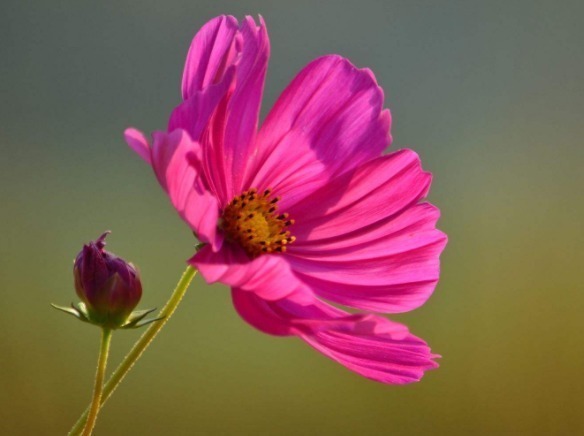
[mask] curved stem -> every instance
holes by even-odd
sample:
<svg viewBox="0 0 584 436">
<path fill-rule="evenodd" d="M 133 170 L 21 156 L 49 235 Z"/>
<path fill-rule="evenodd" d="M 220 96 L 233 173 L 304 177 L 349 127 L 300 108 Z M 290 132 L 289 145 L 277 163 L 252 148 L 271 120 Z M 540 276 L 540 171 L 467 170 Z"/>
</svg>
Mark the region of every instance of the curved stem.
<svg viewBox="0 0 584 436">
<path fill-rule="evenodd" d="M 166 304 L 158 314 L 161 320 L 151 324 L 134 345 L 133 347 L 116 369 L 104 386 L 101 403 L 103 405 L 146 349 L 173 314 L 185 294 L 188 287 L 195 275 L 197 271 L 189 265 L 184 272 L 181 278 Z M 69 436 L 78 436 L 89 414 L 90 409 L 87 408 L 69 432 Z"/>
<path fill-rule="evenodd" d="M 100 350 L 95 380 L 92 402 L 90 407 L 87 421 L 83 432 L 83 436 L 90 436 L 95 425 L 101 402 L 103 385 L 104 383 L 105 373 L 111 340 L 112 334 L 112 330 L 104 327 L 102 330 Z"/>
</svg>

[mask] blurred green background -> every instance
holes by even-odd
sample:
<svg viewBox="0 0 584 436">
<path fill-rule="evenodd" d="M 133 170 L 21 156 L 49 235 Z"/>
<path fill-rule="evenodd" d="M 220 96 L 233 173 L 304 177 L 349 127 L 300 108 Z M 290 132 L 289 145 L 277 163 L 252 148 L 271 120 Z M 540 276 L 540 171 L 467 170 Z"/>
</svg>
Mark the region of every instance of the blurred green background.
<svg viewBox="0 0 584 436">
<path fill-rule="evenodd" d="M 339 53 L 375 72 L 394 116 L 394 148 L 412 147 L 421 155 L 424 167 L 435 175 L 430 199 L 443 210 L 439 227 L 449 235 L 439 288 L 423 308 L 397 317 L 442 355 L 441 368 L 428 374 L 421 383 L 402 387 L 386 386 L 360 378 L 295 340 L 269 337 L 247 326 L 234 312 L 225 286 L 207 286 L 198 278 L 175 317 L 103 410 L 96 434 L 243 434 L 575 434 L 584 432 L 584 370 L 583 199 L 584 174 L 583 2 L 576 1 L 473 1 L 243 2 L 159 1 L 55 2 L 3 0 L 0 6 L 0 293 L 0 435 L 58 435 L 66 432 L 89 401 L 99 338 L 99 330 L 50 309 L 49 302 L 65 304 L 75 299 L 70 262 L 84 243 L 110 228 L 109 249 L 140 266 L 145 292 L 141 307 L 162 306 L 194 248 L 190 232 L 176 216 L 148 168 L 123 144 L 122 131 L 131 124 L 147 131 L 165 127 L 169 112 L 179 101 L 179 86 L 184 58 L 192 36 L 203 23 L 220 13 L 264 15 L 272 43 L 263 114 L 301 67 L 320 54 Z M 119 332 L 114 337 L 111 366 L 116 365 L 140 332 Z"/>
</svg>

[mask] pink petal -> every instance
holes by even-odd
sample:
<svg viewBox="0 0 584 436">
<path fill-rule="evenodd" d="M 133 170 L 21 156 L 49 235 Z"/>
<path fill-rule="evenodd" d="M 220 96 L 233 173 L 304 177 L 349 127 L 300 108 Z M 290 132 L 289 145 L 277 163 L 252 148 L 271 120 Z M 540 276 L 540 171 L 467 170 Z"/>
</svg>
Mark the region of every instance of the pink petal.
<svg viewBox="0 0 584 436">
<path fill-rule="evenodd" d="M 239 247 L 229 244 L 224 244 L 221 250 L 217 252 L 208 246 L 204 247 L 188 261 L 198 269 L 207 282 L 211 283 L 220 282 L 232 287 L 236 287 L 243 291 L 254 293 L 266 300 L 274 300 L 283 298 L 293 293 L 299 298 L 306 295 L 312 296 L 311 290 L 295 277 L 288 264 L 282 256 L 270 255 L 264 255 L 252 260 Z"/>
<path fill-rule="evenodd" d="M 433 360 L 440 356 L 431 353 L 430 349 L 422 339 L 410 334 L 405 339 L 395 339 L 388 335 L 377 335 L 370 333 L 351 334 L 346 332 L 324 331 L 311 335 L 302 335 L 303 339 L 317 350 L 351 370 L 367 378 L 380 382 L 390 384 L 406 384 L 419 381 L 427 370 L 437 368 L 438 364 Z"/>
<path fill-rule="evenodd" d="M 431 176 L 422 171 L 417 154 L 408 150 L 402 150 L 369 162 L 351 173 L 346 173 L 292 207 L 289 211 L 292 217 L 299 217 L 291 230 L 298 240 L 289 247 L 286 256 L 296 274 L 320 296 L 341 304 L 367 310 L 390 313 L 404 312 L 417 308 L 427 300 L 434 290 L 439 277 L 439 257 L 446 243 L 446 236 L 434 228 L 440 212 L 430 205 L 415 205 L 426 194 L 429 187 Z"/>
<path fill-rule="evenodd" d="M 223 147 L 224 153 L 227 182 L 227 194 L 230 199 L 243 191 L 243 182 L 244 174 L 249 164 L 249 159 L 254 147 L 265 77 L 270 51 L 269 39 L 264 21 L 260 16 L 260 26 L 257 26 L 251 17 L 247 17 L 241 26 L 242 44 L 241 58 L 237 66 L 235 90 L 229 102 Z"/>
<path fill-rule="evenodd" d="M 447 237 L 435 227 L 440 211 L 431 205 L 425 203 L 411 207 L 399 215 L 366 228 L 338 237 L 298 246 L 291 245 L 286 256 L 297 276 L 308 285 L 320 296 L 347 306 L 378 312 L 397 313 L 412 310 L 422 305 L 432 294 L 438 281 L 440 267 L 439 256 L 446 243 Z"/>
<path fill-rule="evenodd" d="M 269 41 L 265 25 L 262 19 L 260 27 L 256 25 L 252 18 L 247 17 L 241 25 L 238 35 L 242 38 L 240 52 L 235 65 L 235 85 L 220 103 L 210 121 L 206 135 L 203 140 L 205 155 L 204 161 L 212 178 L 211 184 L 215 193 L 221 200 L 223 206 L 244 190 L 242 183 L 244 172 L 249 162 L 249 154 L 253 152 L 261 99 L 269 55 Z"/>
<path fill-rule="evenodd" d="M 293 217 L 299 217 L 293 231 L 300 244 L 304 241 L 312 241 L 341 236 L 352 231 L 360 229 L 396 214 L 416 203 L 427 194 L 431 181 L 431 175 L 422 170 L 418 155 L 410 150 L 401 150 L 385 156 L 380 157 L 360 166 L 355 170 L 337 177 L 320 189 L 293 206 L 285 209 Z"/>
<path fill-rule="evenodd" d="M 256 151 L 252 154 L 253 160 L 250 164 L 246 185 L 262 189 L 270 187 L 282 197 L 281 207 L 286 208 L 324 184 L 336 174 L 348 171 L 369 160 L 378 156 L 391 140 L 389 133 L 390 115 L 388 110 L 383 110 L 383 94 L 370 71 L 357 69 L 348 61 L 338 56 L 325 56 L 314 61 L 304 68 L 285 90 L 268 116 L 259 133 Z"/>
<path fill-rule="evenodd" d="M 212 115 L 216 110 L 222 100 L 226 98 L 226 94 L 233 85 L 235 74 L 235 67 L 230 67 L 224 75 L 222 79 L 219 83 L 211 85 L 199 91 L 192 91 L 189 98 L 174 109 L 169 120 L 168 127 L 168 132 L 178 129 L 182 129 L 188 132 L 192 139 L 200 141 L 202 133 L 208 125 Z"/>
<path fill-rule="evenodd" d="M 213 124 L 224 124 L 224 115 L 218 116 L 221 106 L 225 105 L 235 85 L 235 64 L 240 56 L 241 46 L 241 37 L 239 33 L 237 20 L 233 17 L 227 16 L 220 16 L 208 22 L 197 34 L 193 40 L 185 64 L 182 85 L 182 93 L 185 101 L 175 108 L 170 117 L 167 131 L 172 131 L 178 129 L 186 130 L 193 139 L 202 143 L 207 141 L 208 134 L 203 139 L 203 133 L 211 129 Z M 203 164 L 200 172 L 205 184 L 214 195 L 221 194 L 214 181 L 223 174 L 222 165 L 215 165 L 216 160 L 214 156 L 212 144 L 205 144 L 205 151 L 202 158 Z"/>
<path fill-rule="evenodd" d="M 359 224 L 355 223 L 355 230 L 340 234 L 334 237 L 316 240 L 298 240 L 292 245 L 288 246 L 288 252 L 296 255 L 309 256 L 313 254 L 324 255 L 334 254 L 340 252 L 352 252 L 358 249 L 366 249 L 376 242 L 385 239 L 401 238 L 435 229 L 440 213 L 439 209 L 427 202 L 423 202 L 411 206 L 398 213 L 381 220 L 374 224 L 359 228 Z M 301 227 L 302 223 L 298 222 L 295 226 Z"/>
<path fill-rule="evenodd" d="M 357 255 L 352 256 L 348 255 L 341 259 L 330 260 L 326 256 L 318 260 L 296 259 L 288 258 L 296 275 L 320 296 L 344 305 L 366 310 L 389 313 L 400 313 L 415 309 L 424 304 L 433 293 L 439 278 L 439 256 L 445 245 L 446 239 L 442 233 L 436 230 L 426 235 L 418 236 L 420 245 L 398 254 L 370 254 L 361 258 Z M 391 246 L 390 241 L 385 242 Z"/>
<path fill-rule="evenodd" d="M 190 163 L 194 156 L 200 156 L 201 152 L 199 144 L 191 140 L 187 133 L 182 130 L 177 130 L 169 134 L 162 132 L 154 132 L 153 137 L 153 143 L 151 149 L 146 142 L 145 146 L 150 151 L 145 160 L 150 162 L 160 184 L 168 194 L 173 205 L 180 215 L 195 232 L 202 242 L 209 243 L 216 249 L 220 248 L 222 237 L 216 230 L 219 210 L 216 199 L 205 189 L 204 184 L 195 166 Z M 144 136 L 141 133 L 130 128 L 125 134 L 131 147 L 135 138 Z"/>
<path fill-rule="evenodd" d="M 193 39 L 185 64 L 182 82 L 182 94 L 184 101 L 172 112 L 168 125 L 168 132 L 179 128 L 187 131 L 191 137 L 204 145 L 204 152 L 201 160 L 203 164 L 201 173 L 207 187 L 216 196 L 223 200 L 226 195 L 223 178 L 224 171 L 222 163 L 222 138 L 225 121 L 225 108 L 235 86 L 236 66 L 241 57 L 242 45 L 242 38 L 237 20 L 230 16 L 220 16 L 206 23 Z M 220 130 L 221 141 L 213 141 L 209 132 Z M 216 147 L 213 142 L 218 142 Z"/>
<path fill-rule="evenodd" d="M 196 35 L 187 59 L 183 81 L 183 94 L 185 101 L 174 110 L 169 123 L 169 130 L 180 128 L 187 130 L 191 136 L 201 142 L 204 152 L 203 160 L 205 177 L 210 190 L 219 198 L 222 207 L 242 191 L 242 180 L 255 140 L 264 81 L 269 55 L 269 41 L 264 21 L 258 27 L 250 16 L 246 18 L 238 29 L 234 17 L 220 17 L 210 22 Z"/>
<path fill-rule="evenodd" d="M 143 133 L 134 128 L 129 128 L 125 130 L 124 135 L 125 139 L 128 144 L 146 163 L 151 164 L 150 157 L 150 148 L 148 142 Z"/>
<path fill-rule="evenodd" d="M 196 159 L 202 163 L 199 173 L 206 187 L 213 195 L 219 199 L 222 207 L 227 202 L 223 177 L 224 172 L 221 142 L 215 146 L 211 133 L 215 127 L 224 125 L 224 110 L 235 82 L 235 67 L 231 66 L 225 74 L 221 82 L 210 86 L 200 91 L 193 92 L 190 98 L 176 107 L 171 115 L 168 126 L 168 132 L 177 129 L 182 129 L 188 132 L 190 136 L 203 145 L 201 155 Z"/>
<path fill-rule="evenodd" d="M 238 29 L 237 20 L 231 16 L 219 16 L 206 23 L 196 35 L 191 44 L 185 64 L 182 82 L 182 99 L 187 100 L 198 92 L 213 84 L 219 83 L 228 67 L 233 64 L 237 53 L 236 46 L 236 36 Z"/>
<path fill-rule="evenodd" d="M 409 333 L 407 327 L 378 316 L 368 315 L 351 315 L 317 300 L 296 302 L 292 293 L 289 298 L 276 301 L 266 301 L 251 293 L 233 289 L 232 296 L 237 311 L 245 320 L 255 327 L 269 334 L 280 335 L 297 335 L 322 353 L 353 371 L 368 378 L 384 383 L 401 384 L 417 381 L 422 377 L 425 371 L 438 366 L 434 359 L 440 356 L 432 354 L 424 341 Z"/>
</svg>

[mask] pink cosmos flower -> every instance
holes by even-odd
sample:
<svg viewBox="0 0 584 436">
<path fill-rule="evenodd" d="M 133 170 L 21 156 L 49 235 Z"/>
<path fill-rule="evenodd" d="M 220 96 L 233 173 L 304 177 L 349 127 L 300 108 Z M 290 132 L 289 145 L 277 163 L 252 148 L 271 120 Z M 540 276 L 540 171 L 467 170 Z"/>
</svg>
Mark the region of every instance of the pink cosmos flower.
<svg viewBox="0 0 584 436">
<path fill-rule="evenodd" d="M 262 18 L 259 26 L 248 16 L 240 25 L 234 17 L 222 16 L 209 21 L 195 36 L 187 56 L 182 85 L 183 102 L 172 112 L 167 132 L 154 132 L 151 145 L 140 131 L 128 129 L 125 134 L 128 144 L 151 166 L 176 210 L 205 245 L 189 260 L 208 282 L 221 282 L 230 286 L 236 311 L 250 324 L 263 332 L 280 336 L 296 335 L 325 355 L 367 378 L 386 383 L 401 384 L 420 380 L 425 370 L 438 367 L 428 346 L 404 326 L 373 313 L 396 313 L 409 311 L 422 305 L 431 296 L 439 277 L 439 256 L 446 243 L 446 236 L 434 227 L 439 216 L 438 208 L 419 201 L 427 195 L 432 176 L 422 170 L 417 154 L 408 149 L 381 155 L 390 142 L 390 112 L 383 108 L 383 93 L 370 70 L 356 68 L 347 60 L 338 56 L 324 56 L 308 64 L 286 88 L 258 131 L 258 118 L 269 54 L 269 38 Z M 324 300 L 362 310 L 358 313 L 349 313 L 329 304 Z"/>
</svg>

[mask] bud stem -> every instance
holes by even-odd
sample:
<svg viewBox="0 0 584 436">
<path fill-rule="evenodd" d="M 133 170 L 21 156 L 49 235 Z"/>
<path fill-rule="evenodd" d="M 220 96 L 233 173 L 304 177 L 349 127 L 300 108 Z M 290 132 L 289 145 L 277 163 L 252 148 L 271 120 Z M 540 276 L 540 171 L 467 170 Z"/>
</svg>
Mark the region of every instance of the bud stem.
<svg viewBox="0 0 584 436">
<path fill-rule="evenodd" d="M 89 411 L 87 422 L 83 431 L 83 436 L 90 436 L 95 425 L 101 402 L 106 368 L 112 334 L 112 330 L 107 328 L 102 328 L 100 351 L 99 355 L 92 401 Z"/>
<path fill-rule="evenodd" d="M 132 367 L 169 319 L 172 315 L 178 306 L 197 271 L 189 265 L 184 272 L 181 278 L 166 304 L 158 314 L 160 320 L 149 325 L 148 329 L 143 333 L 103 387 L 100 406 L 104 404 Z M 70 431 L 68 436 L 75 436 L 79 435 L 84 424 L 88 418 L 90 411 L 90 407 L 88 407 L 81 416 Z"/>
</svg>

